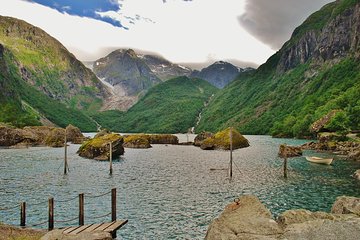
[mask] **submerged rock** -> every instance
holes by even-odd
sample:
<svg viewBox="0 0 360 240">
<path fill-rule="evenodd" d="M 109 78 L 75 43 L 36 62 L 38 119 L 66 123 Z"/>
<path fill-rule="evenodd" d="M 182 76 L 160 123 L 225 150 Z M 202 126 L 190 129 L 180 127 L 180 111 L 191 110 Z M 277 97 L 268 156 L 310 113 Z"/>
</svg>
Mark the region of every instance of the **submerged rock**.
<svg viewBox="0 0 360 240">
<path fill-rule="evenodd" d="M 79 156 L 91 159 L 102 160 L 109 160 L 110 156 L 110 141 L 112 144 L 112 155 L 113 159 L 118 158 L 119 156 L 124 154 L 123 139 L 123 137 L 119 134 L 106 134 L 106 135 L 99 137 L 94 138 L 84 142 L 80 147 L 78 151 L 76 152 L 80 155 Z"/>
<path fill-rule="evenodd" d="M 254 196 L 242 196 L 233 203 L 229 204 L 221 214 L 209 226 L 205 239 L 209 240 L 228 239 L 252 239 L 267 240 L 282 239 L 294 240 L 303 239 L 315 240 L 330 239 L 338 239 L 357 240 L 360 235 L 360 220 L 359 216 L 352 214 L 339 214 L 320 212 L 313 212 L 306 210 L 290 210 L 286 211 L 279 216 L 276 223 L 273 219 L 268 209 Z M 342 209 L 343 206 L 359 206 L 358 202 L 360 199 L 344 197 L 346 201 L 340 197 L 335 203 L 336 209 Z M 356 208 L 350 211 L 357 212 Z M 345 212 L 341 210 L 337 213 Z"/>
<path fill-rule="evenodd" d="M 124 136 L 124 142 L 123 146 L 127 148 L 151 148 L 150 142 L 149 139 L 150 138 L 149 135 L 141 134 L 136 134 L 132 135 Z"/>
<path fill-rule="evenodd" d="M 230 149 L 230 128 L 225 129 L 225 130 L 218 132 L 213 136 L 204 140 L 200 146 L 201 149 L 206 150 L 211 150 L 215 149 L 228 150 Z M 239 133 L 236 129 L 232 129 L 232 149 L 244 148 L 250 146 L 248 140 Z"/>
</svg>

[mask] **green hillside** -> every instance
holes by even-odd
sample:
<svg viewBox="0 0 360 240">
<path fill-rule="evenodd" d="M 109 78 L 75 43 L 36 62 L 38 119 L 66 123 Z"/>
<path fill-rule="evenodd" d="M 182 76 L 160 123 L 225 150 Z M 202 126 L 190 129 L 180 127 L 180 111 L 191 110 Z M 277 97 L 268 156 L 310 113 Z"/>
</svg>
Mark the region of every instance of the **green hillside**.
<svg viewBox="0 0 360 240">
<path fill-rule="evenodd" d="M 292 137 L 302 137 L 311 136 L 309 128 L 312 123 L 333 109 L 340 109 L 345 111 L 345 116 L 349 129 L 360 130 L 360 51 L 359 42 L 355 40 L 357 35 L 356 29 L 360 24 L 355 14 L 360 7 L 359 1 L 343 0 L 329 4 L 311 16 L 299 27 L 295 30 L 292 38 L 274 55 L 256 71 L 240 77 L 227 87 L 216 95 L 202 115 L 202 119 L 197 130 L 217 131 L 229 126 L 237 127 L 244 134 L 271 134 L 275 136 Z M 337 41 L 330 42 L 332 39 L 341 39 Z"/>
<path fill-rule="evenodd" d="M 0 16 L 0 63 L 1 67 L 0 80 L 2 92 L 0 96 L 0 122 L 6 122 L 16 126 L 33 125 L 39 125 L 41 119 L 46 119 L 59 126 L 64 126 L 70 123 L 76 125 L 85 131 L 96 130 L 96 124 L 84 113 L 98 111 L 102 105 L 103 101 L 109 94 L 108 90 L 103 86 L 96 76 L 71 54 L 62 44 L 42 30 L 21 20 Z"/>
<path fill-rule="evenodd" d="M 0 83 L 1 89 L 6 90 L 0 92 L 0 122 L 10 123 L 15 126 L 20 127 L 32 125 L 41 125 L 40 120 L 43 116 L 60 127 L 66 127 L 69 123 L 77 126 L 84 131 L 92 131 L 96 130 L 96 125 L 94 121 L 79 110 L 70 108 L 67 106 L 47 96 L 33 87 L 25 83 L 21 77 L 15 62 L 14 56 L 0 45 Z"/>
<path fill-rule="evenodd" d="M 189 128 L 193 127 L 196 123 L 196 119 L 198 115 L 204 107 L 204 104 L 217 89 L 205 81 L 198 79 L 190 79 L 186 77 L 179 77 L 157 85 L 149 90 L 147 94 L 136 104 L 126 112 L 113 111 L 109 111 L 94 115 L 93 118 L 97 120 L 102 126 L 115 131 L 124 132 L 162 133 L 172 133 L 187 132 Z"/>
</svg>

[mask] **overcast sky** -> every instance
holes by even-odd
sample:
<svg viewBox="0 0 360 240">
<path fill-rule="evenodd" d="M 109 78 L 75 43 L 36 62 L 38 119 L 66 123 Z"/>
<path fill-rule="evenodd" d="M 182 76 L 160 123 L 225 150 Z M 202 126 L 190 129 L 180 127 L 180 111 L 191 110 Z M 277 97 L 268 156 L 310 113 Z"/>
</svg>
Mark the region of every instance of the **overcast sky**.
<svg viewBox="0 0 360 240">
<path fill-rule="evenodd" d="M 280 48 L 285 41 L 289 39 L 294 28 L 300 24 L 313 12 L 319 9 L 331 0 L 199 0 L 52 0 L 1 0 L 0 15 L 19 18 L 41 28 L 57 39 L 63 44 L 82 61 L 92 61 L 104 56 L 113 50 L 120 48 L 130 48 L 159 54 L 171 61 L 179 63 L 190 63 L 199 68 L 219 60 L 227 60 L 242 67 L 249 66 L 256 66 L 265 62 L 267 58 Z"/>
</svg>

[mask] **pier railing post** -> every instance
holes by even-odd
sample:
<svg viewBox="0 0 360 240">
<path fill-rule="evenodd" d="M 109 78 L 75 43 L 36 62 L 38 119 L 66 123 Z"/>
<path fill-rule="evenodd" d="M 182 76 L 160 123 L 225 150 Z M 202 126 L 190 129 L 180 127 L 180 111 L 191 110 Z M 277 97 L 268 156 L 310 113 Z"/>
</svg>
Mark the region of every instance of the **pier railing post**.
<svg viewBox="0 0 360 240">
<path fill-rule="evenodd" d="M 21 202 L 20 205 L 20 226 L 25 227 L 26 223 L 26 204 L 25 202 Z"/>
<path fill-rule="evenodd" d="M 116 221 L 117 216 L 116 215 L 116 188 L 113 188 L 111 191 L 111 211 L 112 221 Z M 112 238 L 116 238 L 117 237 L 116 232 L 117 231 L 113 231 L 112 234 Z"/>
<path fill-rule="evenodd" d="M 79 226 L 85 225 L 84 224 L 84 193 L 80 193 L 82 194 L 79 194 Z"/>
<path fill-rule="evenodd" d="M 54 200 L 53 198 L 49 198 L 48 203 L 49 210 L 48 213 L 48 230 L 50 231 L 54 229 Z"/>
<path fill-rule="evenodd" d="M 112 164 L 112 142 L 110 142 L 109 145 L 109 153 L 110 167 L 110 174 L 111 176 L 113 171 Z"/>
</svg>

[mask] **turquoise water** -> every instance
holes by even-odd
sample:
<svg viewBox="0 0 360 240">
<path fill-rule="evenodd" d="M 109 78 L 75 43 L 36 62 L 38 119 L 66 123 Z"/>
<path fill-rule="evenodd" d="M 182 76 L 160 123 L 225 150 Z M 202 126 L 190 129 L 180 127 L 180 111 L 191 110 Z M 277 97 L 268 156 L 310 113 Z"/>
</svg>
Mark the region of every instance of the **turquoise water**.
<svg viewBox="0 0 360 240">
<path fill-rule="evenodd" d="M 68 175 L 63 176 L 63 148 L 56 149 L 43 147 L 24 149 L 0 149 L 0 222 L 19 225 L 19 211 L 17 205 L 22 201 L 27 201 L 27 224 L 31 225 L 47 221 L 47 200 L 50 195 L 55 198 L 55 219 L 60 221 L 77 217 L 78 202 L 76 196 L 80 193 L 85 193 L 85 223 L 111 220 L 109 216 L 94 220 L 93 218 L 110 212 L 110 194 L 96 198 L 88 197 L 108 192 L 112 188 L 117 187 L 117 218 L 128 219 L 129 223 L 118 232 L 121 239 L 203 239 L 209 224 L 224 208 L 227 204 L 243 194 L 256 194 L 275 216 L 286 209 L 295 208 L 329 211 L 336 197 L 342 195 L 360 196 L 360 184 L 349 176 L 357 169 L 360 169 L 360 163 L 336 159 L 332 166 L 319 165 L 307 162 L 304 157 L 293 158 L 288 161 L 289 168 L 288 179 L 282 178 L 282 160 L 277 157 L 279 144 L 284 143 L 298 145 L 305 142 L 301 140 L 285 139 L 276 139 L 266 136 L 247 136 L 252 147 L 233 151 L 234 167 L 233 180 L 229 181 L 226 171 L 210 171 L 210 168 L 227 168 L 229 160 L 229 152 L 221 151 L 204 151 L 192 146 L 155 145 L 147 150 L 126 149 L 123 157 L 114 163 L 112 177 L 108 173 L 109 163 L 80 158 L 76 154 L 79 145 L 70 145 L 68 152 L 70 171 Z M 55 227 L 77 224 L 77 219 L 70 223 L 55 222 Z M 329 156 L 325 154 L 305 152 L 305 155 Z M 74 200 L 63 203 L 58 201 L 74 198 Z M 186 141 L 186 135 L 179 135 L 182 141 Z M 36 227 L 47 228 L 46 223 Z M 13 206 L 17 209 L 2 210 Z"/>
</svg>

